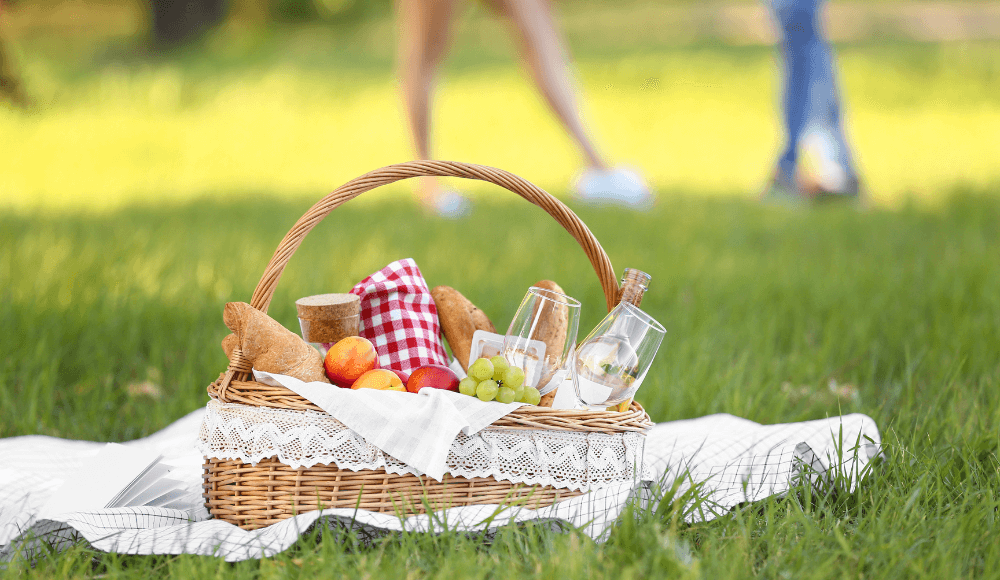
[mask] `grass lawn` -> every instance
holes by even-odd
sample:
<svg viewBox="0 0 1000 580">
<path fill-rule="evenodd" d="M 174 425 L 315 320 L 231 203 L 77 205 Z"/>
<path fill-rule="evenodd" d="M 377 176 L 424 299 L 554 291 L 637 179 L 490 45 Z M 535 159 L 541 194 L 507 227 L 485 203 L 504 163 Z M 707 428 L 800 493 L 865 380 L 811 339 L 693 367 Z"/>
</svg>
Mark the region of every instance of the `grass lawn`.
<svg viewBox="0 0 1000 580">
<path fill-rule="evenodd" d="M 650 270 L 654 283 L 644 305 L 670 332 L 640 396 L 657 422 L 725 411 L 766 423 L 813 419 L 852 411 L 873 415 L 884 434 L 887 462 L 858 492 L 824 500 L 799 494 L 750 506 L 713 523 L 685 527 L 668 518 L 647 517 L 616 532 L 607 546 L 549 533 L 507 537 L 488 549 L 462 537 L 407 538 L 366 549 L 327 541 L 314 549 L 312 543 L 270 561 L 229 566 L 208 558 L 92 558 L 84 549 L 41 562 L 28 576 L 223 574 L 252 576 L 453 577 L 647 576 L 671 571 L 710 578 L 755 576 L 964 577 L 995 573 L 998 568 L 998 475 L 1000 278 L 994 265 L 1000 250 L 1000 198 L 979 194 L 954 195 L 936 209 L 794 212 L 763 208 L 740 199 L 673 197 L 646 216 L 580 210 L 619 269 L 630 264 Z M 41 215 L 0 218 L 0 366 L 0 436 L 36 433 L 97 440 L 121 440 L 145 435 L 205 403 L 205 385 L 223 369 L 221 307 L 228 300 L 248 298 L 272 250 L 307 203 L 262 197 L 255 200 L 120 210 L 97 216 Z M 483 201 L 469 220 L 456 224 L 424 218 L 412 206 L 389 198 L 340 207 L 298 251 L 277 290 L 271 313 L 294 329 L 293 299 L 301 295 L 344 288 L 395 257 L 415 256 L 430 284 L 457 285 L 501 325 L 508 321 L 524 288 L 542 277 L 554 278 L 586 305 L 582 328 L 590 328 L 601 315 L 601 292 L 582 252 L 544 213 L 528 205 Z M 153 398 L 128 388 L 149 379 L 163 394 Z"/>
<path fill-rule="evenodd" d="M 683 526 L 671 510 L 624 519 L 607 544 L 537 529 L 503 533 L 490 547 L 456 534 L 393 537 L 366 548 L 333 533 L 320 542 L 308 539 L 276 558 L 233 565 L 203 557 L 119 557 L 79 549 L 8 570 L 25 577 L 174 577 L 527 578 L 635 577 L 916 578 L 986 577 L 1000 575 L 1000 274 L 996 266 L 1000 248 L 1000 98 L 991 91 L 1000 74 L 993 44 L 853 46 L 841 50 L 854 137 L 878 204 L 866 213 L 843 208 L 799 212 L 760 206 L 749 199 L 777 148 L 770 51 L 709 46 L 657 47 L 628 56 L 581 49 L 581 74 L 595 126 L 615 156 L 640 163 L 657 185 L 661 202 L 645 215 L 577 208 L 619 269 L 634 265 L 654 276 L 643 306 L 668 328 L 667 339 L 639 396 L 656 422 L 727 412 L 765 423 L 800 421 L 859 411 L 874 417 L 884 435 L 886 461 L 858 491 L 820 498 L 804 490 L 741 508 L 711 523 Z M 368 169 L 408 157 L 386 50 L 305 32 L 278 39 L 231 32 L 228 44 L 210 45 L 203 61 L 190 54 L 148 63 L 105 47 L 67 58 L 63 43 L 38 38 L 21 42 L 47 107 L 29 116 L 0 110 L 0 353 L 0 438 L 34 433 L 113 442 L 146 435 L 206 403 L 205 387 L 224 367 L 222 305 L 248 299 L 270 255 L 289 227 L 323 192 Z M 604 298 L 583 253 L 544 213 L 495 189 L 476 186 L 476 212 L 457 224 L 423 216 L 399 188 L 372 193 L 335 211 L 302 245 L 277 288 L 270 314 L 295 329 L 294 298 L 343 289 L 393 259 L 413 256 L 431 285 L 454 285 L 505 327 L 528 284 L 551 277 L 584 303 L 582 332 L 599 321 Z M 579 160 L 516 70 L 498 57 L 488 37 L 452 64 L 440 101 L 440 155 L 509 168 L 561 195 Z M 653 76 L 662 79 L 657 93 L 638 90 Z"/>
</svg>

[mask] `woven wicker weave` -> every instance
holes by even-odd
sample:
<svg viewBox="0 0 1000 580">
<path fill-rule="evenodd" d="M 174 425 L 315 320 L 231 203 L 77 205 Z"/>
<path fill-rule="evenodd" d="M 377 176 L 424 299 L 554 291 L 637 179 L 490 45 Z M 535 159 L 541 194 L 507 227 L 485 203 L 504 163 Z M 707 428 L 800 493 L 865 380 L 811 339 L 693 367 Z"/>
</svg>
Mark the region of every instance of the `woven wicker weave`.
<svg viewBox="0 0 1000 580">
<path fill-rule="evenodd" d="M 573 490 L 510 483 L 490 478 L 447 477 L 441 482 L 415 476 L 389 474 L 382 470 L 350 471 L 325 464 L 296 470 L 273 459 L 251 465 L 235 461 L 206 459 L 204 477 L 206 507 L 214 517 L 249 529 L 257 529 L 319 507 L 340 507 L 406 514 L 466 505 L 514 504 L 537 508 L 581 494 Z M 519 177 L 499 169 L 456 162 L 416 161 L 385 167 L 352 180 L 320 200 L 299 219 L 278 246 L 253 295 L 250 305 L 266 312 L 284 267 L 310 230 L 336 208 L 364 192 L 406 178 L 422 176 L 460 177 L 490 182 L 509 190 L 546 211 L 577 240 L 592 264 L 602 286 L 609 311 L 617 304 L 620 290 L 609 258 L 587 227 L 569 208 L 543 190 Z M 603 433 L 644 432 L 652 425 L 646 412 L 635 402 L 627 412 L 591 412 L 524 406 L 494 423 L 493 428 L 599 432 Z M 323 411 L 288 389 L 266 385 L 252 380 L 250 364 L 236 348 L 225 373 L 207 387 L 210 396 L 224 402 L 291 410 Z"/>
<path fill-rule="evenodd" d="M 401 475 L 387 473 L 382 469 L 353 472 L 330 465 L 319 465 L 306 469 L 294 469 L 273 459 L 263 460 L 255 466 L 237 461 L 210 459 L 205 462 L 204 474 L 206 503 L 214 517 L 251 530 L 270 525 L 304 512 L 324 508 L 366 509 L 370 511 L 405 515 L 468 505 L 520 505 L 534 509 L 547 506 L 559 500 L 582 495 L 580 491 L 511 483 L 490 478 L 469 478 L 445 476 L 442 482 L 409 474 Z"/>
</svg>

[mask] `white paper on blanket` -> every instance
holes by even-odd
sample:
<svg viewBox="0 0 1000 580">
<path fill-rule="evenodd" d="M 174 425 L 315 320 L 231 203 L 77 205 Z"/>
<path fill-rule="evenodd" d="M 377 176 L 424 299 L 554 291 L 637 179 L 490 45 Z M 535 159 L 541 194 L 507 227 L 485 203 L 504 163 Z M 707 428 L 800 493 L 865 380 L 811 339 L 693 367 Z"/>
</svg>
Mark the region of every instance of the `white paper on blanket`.
<svg viewBox="0 0 1000 580">
<path fill-rule="evenodd" d="M 163 456 L 153 452 L 112 443 L 108 443 L 92 456 L 87 458 L 80 468 L 67 474 L 65 481 L 55 492 L 40 512 L 41 516 L 50 518 L 62 514 L 106 508 L 142 506 L 157 507 L 168 507 L 174 509 L 194 509 L 202 503 L 201 497 L 186 490 L 184 482 L 166 477 L 173 469 L 162 462 Z"/>
<path fill-rule="evenodd" d="M 447 469 L 446 460 L 452 442 L 460 431 L 468 436 L 474 434 L 523 405 L 518 403 L 483 402 L 476 398 L 445 390 L 426 388 L 417 393 L 386 391 L 371 389 L 350 390 L 316 382 L 306 383 L 294 378 L 255 370 L 254 375 L 259 382 L 282 385 L 315 404 L 377 448 L 438 481 L 442 479 Z"/>
</svg>

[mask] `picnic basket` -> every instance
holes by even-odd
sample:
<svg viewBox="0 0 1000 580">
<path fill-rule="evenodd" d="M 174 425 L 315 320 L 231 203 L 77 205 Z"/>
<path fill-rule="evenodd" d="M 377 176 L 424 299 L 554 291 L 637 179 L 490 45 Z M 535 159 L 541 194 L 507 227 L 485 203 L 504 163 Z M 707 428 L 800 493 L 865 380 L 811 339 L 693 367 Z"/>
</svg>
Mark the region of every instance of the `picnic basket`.
<svg viewBox="0 0 1000 580">
<path fill-rule="evenodd" d="M 468 505 L 516 504 L 538 509 L 585 492 L 549 486 L 515 483 L 490 477 L 465 478 L 446 474 L 442 481 L 416 475 L 387 473 L 384 469 L 354 471 L 327 464 L 296 468 L 281 463 L 274 457 L 251 464 L 236 460 L 205 457 L 203 483 L 205 506 L 212 516 L 249 530 L 268 526 L 307 511 L 323 508 L 345 508 L 407 514 Z M 334 209 L 365 192 L 403 179 L 422 176 L 458 177 L 489 182 L 505 188 L 546 211 L 577 240 L 591 262 L 601 284 L 609 311 L 618 303 L 620 288 L 608 256 L 585 224 L 563 203 L 533 184 L 509 172 L 485 166 L 445 161 L 414 161 L 384 167 L 361 176 L 341 186 L 311 207 L 283 238 L 261 277 L 249 304 L 266 313 L 275 288 L 288 261 L 310 231 Z M 581 411 L 525 406 L 493 423 L 490 428 L 506 430 L 540 430 L 607 434 L 634 433 L 644 435 L 652 423 L 641 406 L 633 402 L 628 411 Z M 232 353 L 227 370 L 207 388 L 210 396 L 220 402 L 283 410 L 323 413 L 321 409 L 290 390 L 254 381 L 250 364 L 236 348 Z"/>
</svg>

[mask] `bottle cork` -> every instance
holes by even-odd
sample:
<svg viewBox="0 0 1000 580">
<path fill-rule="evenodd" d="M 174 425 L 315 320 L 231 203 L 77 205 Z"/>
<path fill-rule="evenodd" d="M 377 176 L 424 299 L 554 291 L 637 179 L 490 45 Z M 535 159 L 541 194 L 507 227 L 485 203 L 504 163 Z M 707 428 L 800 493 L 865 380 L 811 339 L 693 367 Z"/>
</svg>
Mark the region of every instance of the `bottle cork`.
<svg viewBox="0 0 1000 580">
<path fill-rule="evenodd" d="M 333 293 L 303 297 L 295 302 L 303 337 L 307 342 L 333 344 L 346 337 L 358 335 L 360 322 L 360 298 L 352 294 L 339 294 Z"/>
<path fill-rule="evenodd" d="M 646 273 L 636 269 L 626 268 L 621 281 L 621 289 L 619 297 L 619 302 L 628 302 L 638 307 L 642 300 L 643 295 L 647 289 L 651 276 Z"/>
</svg>

